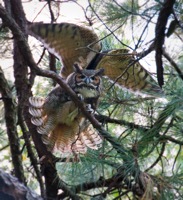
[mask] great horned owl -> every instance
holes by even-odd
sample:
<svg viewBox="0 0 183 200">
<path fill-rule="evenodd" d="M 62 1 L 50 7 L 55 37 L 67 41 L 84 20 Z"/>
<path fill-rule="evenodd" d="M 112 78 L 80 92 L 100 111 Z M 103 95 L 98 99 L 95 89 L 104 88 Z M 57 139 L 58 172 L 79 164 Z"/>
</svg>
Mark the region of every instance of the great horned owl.
<svg viewBox="0 0 183 200">
<path fill-rule="evenodd" d="M 85 153 L 88 147 L 92 149 L 98 149 L 98 145 L 102 142 L 101 138 L 91 125 L 90 125 L 76 105 L 70 98 L 66 92 L 59 86 L 56 86 L 48 95 L 45 99 L 38 97 L 29 97 L 30 106 L 29 111 L 32 116 L 31 120 L 33 124 L 37 126 L 38 133 L 42 134 L 42 140 L 47 146 L 50 151 L 54 152 L 58 150 L 62 153 Z M 67 84 L 75 91 L 84 103 L 89 111 L 95 110 L 101 93 L 102 89 L 101 77 L 104 69 L 94 70 L 90 70 L 82 69 L 77 65 L 75 65 L 75 71 L 68 76 L 66 80 Z"/>
<path fill-rule="evenodd" d="M 51 24 L 36 23 L 28 25 L 28 34 L 32 35 L 42 42 L 47 49 L 53 54 L 60 59 L 62 63 L 61 74 L 62 78 L 66 79 L 68 83 L 78 95 L 83 96 L 85 103 L 91 105 L 91 109 L 96 109 L 98 97 L 100 95 L 101 85 L 101 80 L 100 69 L 104 67 L 105 75 L 112 81 L 122 87 L 150 95 L 155 96 L 161 96 L 163 93 L 161 89 L 151 75 L 135 58 L 132 54 L 129 54 L 127 49 L 107 50 L 109 51 L 102 52 L 102 47 L 98 37 L 93 30 L 74 24 L 67 23 Z M 95 149 L 97 148 L 97 144 L 101 143 L 101 139 L 96 132 L 92 130 L 91 126 L 79 111 L 74 103 L 69 98 L 59 86 L 51 92 L 46 99 L 31 97 L 30 102 L 31 106 L 30 111 L 33 117 L 31 122 L 36 125 L 39 133 L 43 134 L 43 139 L 49 148 L 50 150 L 59 149 L 63 152 L 86 152 L 86 146 Z M 73 73 L 73 67 L 74 63 L 79 64 L 84 70 L 78 70 L 77 73 Z M 92 83 L 90 86 L 86 84 L 88 81 Z"/>
</svg>

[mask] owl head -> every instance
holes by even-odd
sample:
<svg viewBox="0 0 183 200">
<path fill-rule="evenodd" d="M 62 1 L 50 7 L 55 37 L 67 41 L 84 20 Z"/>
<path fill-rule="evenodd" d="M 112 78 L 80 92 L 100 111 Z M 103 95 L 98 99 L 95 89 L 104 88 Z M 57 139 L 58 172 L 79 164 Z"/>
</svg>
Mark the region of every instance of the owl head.
<svg viewBox="0 0 183 200">
<path fill-rule="evenodd" d="M 82 69 L 78 64 L 74 64 L 74 72 L 69 75 L 66 81 L 71 88 L 78 94 L 82 95 L 83 98 L 97 98 L 101 94 L 102 88 L 102 80 L 101 78 L 103 74 L 104 70 L 105 69 L 92 70 L 86 69 Z"/>
</svg>

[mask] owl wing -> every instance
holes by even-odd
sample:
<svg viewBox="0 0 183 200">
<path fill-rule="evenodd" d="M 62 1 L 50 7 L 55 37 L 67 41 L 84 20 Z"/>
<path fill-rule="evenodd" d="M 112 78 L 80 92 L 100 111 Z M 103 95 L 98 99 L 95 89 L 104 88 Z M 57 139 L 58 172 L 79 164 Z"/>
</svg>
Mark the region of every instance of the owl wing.
<svg viewBox="0 0 183 200">
<path fill-rule="evenodd" d="M 130 90 L 135 92 L 138 91 L 149 95 L 156 96 L 158 97 L 163 95 L 163 92 L 156 82 L 152 77 L 152 76 L 139 62 L 135 60 L 134 56 L 129 54 L 127 49 L 119 49 L 117 50 L 112 50 L 105 54 L 98 60 L 96 65 L 96 69 L 103 68 L 104 68 L 105 75 L 110 79 L 119 85 Z"/>
<path fill-rule="evenodd" d="M 54 88 L 46 98 L 38 97 L 30 97 L 29 100 L 30 105 L 29 108 L 29 112 L 32 116 L 31 118 L 31 122 L 35 125 L 36 125 L 38 133 L 43 134 L 41 135 L 48 134 L 55 128 L 56 124 L 56 117 L 57 119 L 56 111 L 57 113 L 60 108 L 61 110 L 61 105 L 65 103 L 64 98 L 60 98 L 61 94 L 62 94 L 59 89 L 59 87 L 55 88 Z"/>
<path fill-rule="evenodd" d="M 100 60 L 98 60 L 96 54 L 101 50 L 101 46 L 98 40 L 99 40 L 96 34 L 92 31 L 84 27 L 73 24 L 68 23 L 54 24 L 47 24 L 35 23 L 28 26 L 28 33 L 34 36 L 43 43 L 48 50 L 55 55 L 62 61 L 63 65 L 61 72 L 62 77 L 66 78 L 70 74 L 73 72 L 73 66 L 75 62 L 78 62 L 81 67 L 90 69 L 90 67 L 94 69 L 104 68 L 105 74 L 110 79 L 119 85 L 132 91 L 139 91 L 146 94 L 154 96 L 162 96 L 163 92 L 151 75 L 138 61 L 135 61 L 134 56 L 128 54 L 128 50 L 124 49 L 113 50 L 103 55 L 99 53 Z"/>
<path fill-rule="evenodd" d="M 76 61 L 80 66 L 84 68 L 88 65 L 95 56 L 97 52 L 101 51 L 101 45 L 98 41 L 98 36 L 91 30 L 87 28 L 73 24 L 69 23 L 51 24 L 35 23 L 28 26 L 28 33 L 36 38 L 41 41 L 48 50 L 60 59 L 63 65 L 61 72 L 62 77 L 66 78 L 69 74 L 73 72 L 73 65 Z"/>
</svg>

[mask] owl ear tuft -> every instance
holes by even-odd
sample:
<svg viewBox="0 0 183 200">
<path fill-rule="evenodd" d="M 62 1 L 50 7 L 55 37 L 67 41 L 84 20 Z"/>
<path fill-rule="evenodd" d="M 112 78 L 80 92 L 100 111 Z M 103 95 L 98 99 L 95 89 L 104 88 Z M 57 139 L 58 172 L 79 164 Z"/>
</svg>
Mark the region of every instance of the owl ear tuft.
<svg viewBox="0 0 183 200">
<path fill-rule="evenodd" d="M 104 71 L 106 71 L 102 68 L 101 68 L 97 70 L 96 69 L 96 74 L 94 74 L 100 76 L 104 75 Z"/>
<path fill-rule="evenodd" d="M 74 71 L 78 73 L 82 73 L 82 69 L 83 70 L 81 66 L 80 66 L 76 63 L 74 63 L 74 67 L 73 65 L 74 69 Z"/>
</svg>

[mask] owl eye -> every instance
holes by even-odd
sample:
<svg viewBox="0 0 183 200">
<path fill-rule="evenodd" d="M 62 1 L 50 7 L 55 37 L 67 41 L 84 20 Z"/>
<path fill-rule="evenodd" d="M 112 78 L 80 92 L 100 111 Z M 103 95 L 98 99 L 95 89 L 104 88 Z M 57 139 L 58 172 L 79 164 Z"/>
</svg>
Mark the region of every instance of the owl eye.
<svg viewBox="0 0 183 200">
<path fill-rule="evenodd" d="M 75 79 L 77 83 L 81 82 L 84 78 L 85 80 L 85 75 L 81 74 L 77 74 Z"/>
<path fill-rule="evenodd" d="M 99 77 L 97 76 L 93 76 L 92 75 L 91 80 L 97 83 L 98 81 L 99 83 Z"/>
<path fill-rule="evenodd" d="M 93 80 L 96 80 L 96 78 L 97 77 L 93 76 L 92 75 L 91 80 L 95 81 Z"/>
<path fill-rule="evenodd" d="M 77 78 L 80 79 L 84 79 L 85 77 L 85 75 L 81 74 L 77 74 Z"/>
</svg>

